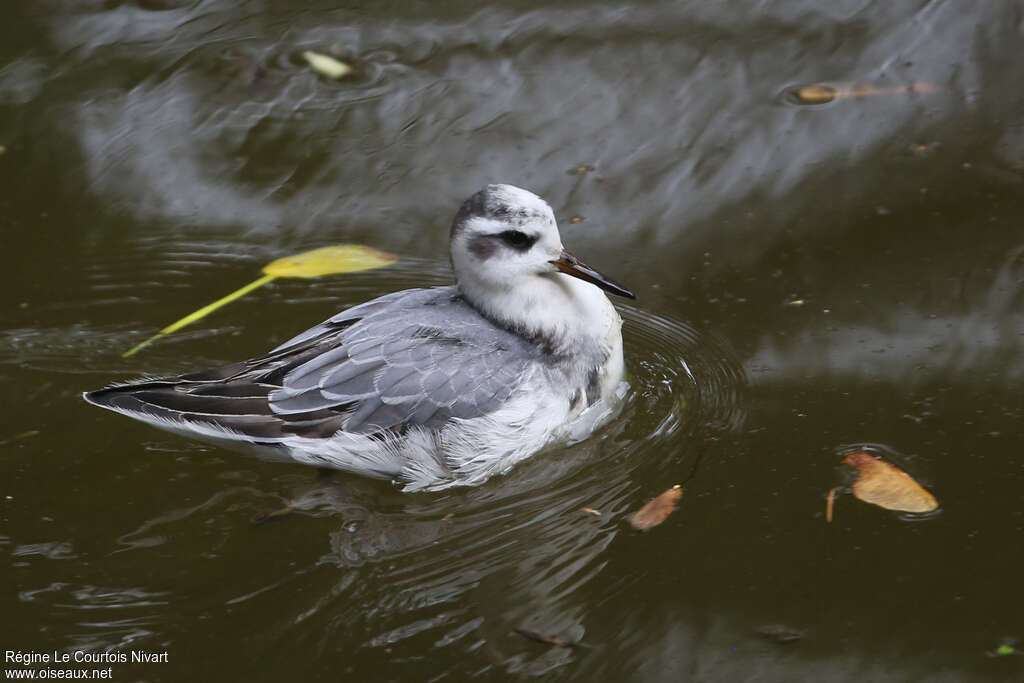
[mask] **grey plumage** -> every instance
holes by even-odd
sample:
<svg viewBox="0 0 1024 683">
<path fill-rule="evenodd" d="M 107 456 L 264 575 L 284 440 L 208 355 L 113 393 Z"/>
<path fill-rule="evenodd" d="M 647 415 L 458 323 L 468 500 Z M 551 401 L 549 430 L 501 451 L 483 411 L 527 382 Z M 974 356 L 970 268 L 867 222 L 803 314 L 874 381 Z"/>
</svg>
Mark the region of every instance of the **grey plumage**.
<svg viewBox="0 0 1024 683">
<path fill-rule="evenodd" d="M 395 292 L 341 312 L 259 357 L 181 376 L 147 379 L 84 394 L 87 401 L 176 433 L 273 457 L 402 481 L 408 491 L 477 484 L 551 444 L 582 439 L 611 414 L 624 390 L 620 318 L 601 290 L 633 296 L 564 250 L 551 207 L 534 194 L 506 185 L 491 185 L 468 199 L 457 214 L 451 232 L 451 257 L 457 280 L 456 286 Z"/>
<path fill-rule="evenodd" d="M 340 313 L 260 357 L 214 370 L 89 392 L 85 398 L 98 405 L 138 411 L 163 418 L 217 425 L 257 441 L 295 434 L 325 439 L 338 430 L 356 434 L 372 434 L 387 431 L 399 432 L 411 426 L 437 427 L 455 418 L 470 419 L 496 411 L 509 396 L 531 363 L 546 363 L 543 351 L 526 340 L 491 324 L 463 300 L 455 286 L 404 292 L 402 297 L 386 296 Z"/>
<path fill-rule="evenodd" d="M 289 371 L 268 400 L 272 411 L 282 414 L 347 406 L 355 407 L 342 428 L 351 433 L 371 433 L 389 429 L 400 429 L 411 425 L 435 427 L 455 418 L 468 419 L 491 413 L 509 396 L 527 365 L 542 359 L 542 352 L 525 340 L 491 324 L 463 300 L 455 287 L 445 287 L 427 290 L 413 290 L 386 306 L 374 306 L 365 313 L 361 305 L 326 322 L 327 326 L 347 323 L 358 315 L 358 320 L 329 340 L 332 348 Z M 444 330 L 436 327 L 443 320 Z"/>
</svg>

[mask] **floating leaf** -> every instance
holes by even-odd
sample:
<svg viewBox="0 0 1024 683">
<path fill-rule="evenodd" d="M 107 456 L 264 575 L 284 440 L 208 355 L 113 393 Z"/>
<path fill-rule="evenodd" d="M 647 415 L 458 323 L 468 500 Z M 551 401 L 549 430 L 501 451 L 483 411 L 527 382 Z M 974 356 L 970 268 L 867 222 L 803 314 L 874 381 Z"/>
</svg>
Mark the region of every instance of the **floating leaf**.
<svg viewBox="0 0 1024 683">
<path fill-rule="evenodd" d="M 804 86 L 796 90 L 795 95 L 802 103 L 813 104 L 827 103 L 836 98 L 836 89 L 829 86 L 821 85 Z"/>
<path fill-rule="evenodd" d="M 351 66 L 333 57 L 312 51 L 304 51 L 303 56 L 314 70 L 325 77 L 333 79 L 337 79 L 348 74 L 353 70 Z"/>
<path fill-rule="evenodd" d="M 277 259 L 263 268 L 264 274 L 276 277 L 314 278 L 329 274 L 348 273 L 372 269 L 390 265 L 397 261 L 397 256 L 375 249 L 357 245 L 335 245 Z"/>
<path fill-rule="evenodd" d="M 541 643 L 552 645 L 563 648 L 575 648 L 580 646 L 579 643 L 567 641 L 563 639 L 553 636 L 545 635 L 525 629 L 519 628 L 515 628 L 514 632 L 530 640 Z"/>
<path fill-rule="evenodd" d="M 826 502 L 826 522 L 830 524 L 833 520 L 834 505 L 836 489 L 832 487 L 829 491 Z"/>
<path fill-rule="evenodd" d="M 582 512 L 595 516 L 601 516 L 601 512 L 597 510 L 587 507 L 582 508 Z"/>
<path fill-rule="evenodd" d="M 996 648 L 995 653 L 998 656 L 1003 656 L 1012 655 L 1016 653 L 1016 649 L 1011 645 L 1005 643 L 1000 645 Z"/>
<path fill-rule="evenodd" d="M 375 249 L 358 245 L 337 245 L 325 247 L 275 260 L 263 268 L 263 277 L 202 308 L 162 329 L 156 334 L 124 353 L 122 357 L 130 357 L 157 339 L 180 329 L 204 317 L 215 310 L 243 296 L 249 292 L 280 277 L 315 278 L 323 275 L 356 272 L 390 265 L 399 260 L 397 256 Z"/>
<path fill-rule="evenodd" d="M 676 485 L 667 490 L 646 504 L 635 513 L 629 522 L 633 528 L 641 531 L 645 531 L 662 523 L 675 509 L 683 493 L 680 485 Z"/>
<path fill-rule="evenodd" d="M 924 513 L 933 511 L 939 507 L 935 497 L 907 474 L 898 468 L 866 452 L 861 451 L 847 454 L 841 462 L 858 470 L 858 477 L 853 486 L 853 495 L 863 501 L 877 505 L 886 509 L 914 513 Z"/>
<path fill-rule="evenodd" d="M 915 83 L 907 86 L 883 87 L 875 87 L 868 85 L 834 84 L 813 84 L 800 87 L 791 92 L 800 104 L 824 104 L 839 98 L 857 98 L 882 95 L 912 93 L 932 94 L 941 91 L 937 86 L 927 83 Z"/>
</svg>

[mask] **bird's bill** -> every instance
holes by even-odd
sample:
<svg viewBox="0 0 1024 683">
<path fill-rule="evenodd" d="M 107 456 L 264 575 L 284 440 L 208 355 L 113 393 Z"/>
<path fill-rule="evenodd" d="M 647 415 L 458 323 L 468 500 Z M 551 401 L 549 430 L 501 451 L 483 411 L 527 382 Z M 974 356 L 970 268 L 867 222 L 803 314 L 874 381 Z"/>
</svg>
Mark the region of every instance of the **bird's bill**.
<svg viewBox="0 0 1024 683">
<path fill-rule="evenodd" d="M 595 285 L 607 292 L 631 299 L 637 298 L 633 293 L 585 264 L 563 248 L 559 258 L 550 261 L 559 271 Z"/>
</svg>

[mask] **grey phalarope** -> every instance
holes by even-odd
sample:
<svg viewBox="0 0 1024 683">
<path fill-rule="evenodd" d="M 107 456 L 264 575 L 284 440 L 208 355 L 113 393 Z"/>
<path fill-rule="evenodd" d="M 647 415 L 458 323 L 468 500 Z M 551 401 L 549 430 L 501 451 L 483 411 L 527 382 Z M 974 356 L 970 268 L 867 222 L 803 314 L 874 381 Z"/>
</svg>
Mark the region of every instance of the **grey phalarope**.
<svg viewBox="0 0 1024 683">
<path fill-rule="evenodd" d="M 581 440 L 610 418 L 625 391 L 620 317 L 602 290 L 633 299 L 635 295 L 584 264 L 563 248 L 553 212 L 546 202 L 528 191 L 508 185 L 490 185 L 468 198 L 455 216 L 449 236 L 455 286 L 399 291 L 349 308 L 261 356 L 214 369 L 165 378 L 145 379 L 84 394 L 86 401 L 182 435 L 277 458 L 394 480 L 412 491 L 478 484 L 550 445 Z"/>
</svg>

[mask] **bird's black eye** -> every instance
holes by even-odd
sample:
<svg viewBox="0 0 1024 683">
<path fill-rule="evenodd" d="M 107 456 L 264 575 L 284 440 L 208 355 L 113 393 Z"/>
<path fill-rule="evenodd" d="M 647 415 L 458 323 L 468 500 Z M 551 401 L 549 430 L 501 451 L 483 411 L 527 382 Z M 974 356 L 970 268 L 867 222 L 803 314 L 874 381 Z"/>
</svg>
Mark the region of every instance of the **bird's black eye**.
<svg viewBox="0 0 1024 683">
<path fill-rule="evenodd" d="M 537 238 L 517 230 L 506 230 L 496 236 L 503 241 L 508 246 L 518 251 L 525 251 L 530 249 L 537 240 Z"/>
</svg>

